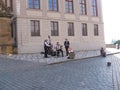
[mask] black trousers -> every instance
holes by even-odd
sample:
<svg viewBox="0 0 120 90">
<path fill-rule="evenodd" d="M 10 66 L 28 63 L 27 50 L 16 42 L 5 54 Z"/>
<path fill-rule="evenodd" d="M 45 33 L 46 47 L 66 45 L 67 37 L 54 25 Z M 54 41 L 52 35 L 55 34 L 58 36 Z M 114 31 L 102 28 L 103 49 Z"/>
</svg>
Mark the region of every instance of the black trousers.
<svg viewBox="0 0 120 90">
<path fill-rule="evenodd" d="M 44 57 L 49 57 L 47 56 L 48 52 L 48 47 L 44 47 L 44 52 L 45 50 Z"/>
<path fill-rule="evenodd" d="M 66 56 L 68 56 L 68 50 L 69 46 L 65 46 L 66 52 Z"/>
<path fill-rule="evenodd" d="M 64 50 L 60 49 L 58 50 L 57 51 L 57 55 L 58 57 L 61 51 L 62 57 L 64 56 L 63 51 Z"/>
</svg>

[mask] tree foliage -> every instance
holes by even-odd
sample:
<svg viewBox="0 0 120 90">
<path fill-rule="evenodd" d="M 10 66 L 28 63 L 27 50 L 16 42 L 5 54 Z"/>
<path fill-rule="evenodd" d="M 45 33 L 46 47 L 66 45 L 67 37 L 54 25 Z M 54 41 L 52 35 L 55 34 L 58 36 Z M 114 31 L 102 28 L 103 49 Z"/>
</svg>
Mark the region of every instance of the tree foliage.
<svg viewBox="0 0 120 90">
<path fill-rule="evenodd" d="M 117 42 L 116 40 L 114 44 L 120 44 L 120 40 L 117 40 Z"/>
</svg>

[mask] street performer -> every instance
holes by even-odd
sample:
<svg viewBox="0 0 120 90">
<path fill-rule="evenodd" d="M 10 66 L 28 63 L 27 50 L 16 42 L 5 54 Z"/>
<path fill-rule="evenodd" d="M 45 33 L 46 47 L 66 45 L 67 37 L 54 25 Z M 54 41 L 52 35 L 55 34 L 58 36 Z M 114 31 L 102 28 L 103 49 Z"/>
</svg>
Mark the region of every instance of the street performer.
<svg viewBox="0 0 120 90">
<path fill-rule="evenodd" d="M 48 54 L 48 50 L 50 46 L 47 39 L 44 41 L 44 52 L 45 50 L 44 57 L 47 58 L 48 57 L 47 54 Z"/>
</svg>

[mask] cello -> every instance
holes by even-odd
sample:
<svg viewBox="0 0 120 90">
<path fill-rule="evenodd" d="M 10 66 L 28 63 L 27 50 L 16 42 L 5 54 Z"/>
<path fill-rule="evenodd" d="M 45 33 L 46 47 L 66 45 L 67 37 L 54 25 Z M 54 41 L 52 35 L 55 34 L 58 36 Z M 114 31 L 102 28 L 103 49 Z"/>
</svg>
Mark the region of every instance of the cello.
<svg viewBox="0 0 120 90">
<path fill-rule="evenodd" d="M 49 35 L 48 34 L 48 38 L 50 47 L 48 49 L 48 55 L 55 56 L 56 56 L 56 51 L 53 50 L 53 45 L 51 43 L 51 39 Z"/>
</svg>

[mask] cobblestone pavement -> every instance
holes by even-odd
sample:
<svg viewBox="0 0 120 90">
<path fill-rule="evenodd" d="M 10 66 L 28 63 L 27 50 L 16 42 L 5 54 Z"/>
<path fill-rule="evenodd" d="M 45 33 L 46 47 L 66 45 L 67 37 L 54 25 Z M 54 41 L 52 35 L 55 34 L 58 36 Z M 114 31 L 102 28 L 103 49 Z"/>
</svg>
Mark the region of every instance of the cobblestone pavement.
<svg viewBox="0 0 120 90">
<path fill-rule="evenodd" d="M 40 63 L 34 62 L 35 63 L 31 62 L 18 60 L 4 59 L 6 58 L 0 58 L 0 90 L 120 90 L 120 67 L 120 54 L 115 54 L 117 55 L 110 55 L 104 58 L 102 57 L 91 58 L 83 60 L 74 61 L 65 63 L 50 65 L 40 65 Z M 113 63 L 112 64 L 111 66 L 107 66 L 107 64 L 106 64 L 108 61 Z"/>
<path fill-rule="evenodd" d="M 66 56 L 64 57 L 58 57 L 54 56 L 53 58 L 53 56 L 49 56 L 49 58 L 44 58 L 44 55 L 39 53 L 37 54 L 21 54 L 11 55 L 13 56 L 9 55 L 11 56 L 7 55 L 0 55 L 0 57 L 5 58 L 17 60 L 22 60 L 35 62 L 39 62 L 41 64 L 49 64 L 63 62 L 67 61 L 71 61 L 69 58 L 68 60 Z M 91 51 L 83 51 L 75 52 L 76 56 L 75 54 L 75 59 L 73 60 L 77 59 L 75 60 L 80 59 L 87 58 L 91 57 L 100 56 L 100 50 L 95 50 Z M 114 48 L 107 48 L 106 50 L 107 54 L 117 53 L 120 52 L 120 50 L 118 50 Z"/>
</svg>

